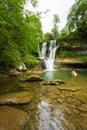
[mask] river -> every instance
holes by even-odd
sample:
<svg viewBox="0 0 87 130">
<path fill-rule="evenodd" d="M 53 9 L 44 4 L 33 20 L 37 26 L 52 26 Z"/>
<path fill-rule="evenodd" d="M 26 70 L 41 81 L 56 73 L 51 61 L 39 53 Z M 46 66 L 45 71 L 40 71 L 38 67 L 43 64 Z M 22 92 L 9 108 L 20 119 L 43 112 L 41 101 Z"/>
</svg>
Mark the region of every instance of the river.
<svg viewBox="0 0 87 130">
<path fill-rule="evenodd" d="M 60 79 L 64 81 L 65 81 L 65 83 L 56 85 L 43 85 L 42 82 L 21 82 L 20 79 L 24 77 L 26 74 L 25 73 L 21 76 L 23 77 L 14 77 L 4 76 L 0 77 L 0 95 L 1 95 L 17 92 L 21 92 L 25 91 L 31 93 L 33 93 L 33 98 L 29 103 L 12 105 L 10 106 L 21 110 L 22 110 L 28 113 L 29 118 L 28 127 L 22 130 L 87 130 L 87 72 L 83 71 L 77 71 L 78 76 L 76 77 L 72 77 L 71 75 L 71 71 L 69 70 L 59 70 L 57 71 L 46 71 L 40 75 L 43 79 L 48 80 Z M 27 75 L 31 75 L 33 73 L 29 74 L 31 73 L 27 74 Z M 2 106 L 2 105 L 0 106 L 1 108 Z"/>
</svg>

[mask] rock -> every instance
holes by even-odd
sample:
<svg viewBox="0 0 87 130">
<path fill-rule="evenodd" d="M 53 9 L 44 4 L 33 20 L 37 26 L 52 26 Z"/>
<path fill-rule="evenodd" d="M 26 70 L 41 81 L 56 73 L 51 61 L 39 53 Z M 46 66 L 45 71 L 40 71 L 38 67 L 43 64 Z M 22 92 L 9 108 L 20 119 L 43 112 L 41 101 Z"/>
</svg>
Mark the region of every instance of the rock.
<svg viewBox="0 0 87 130">
<path fill-rule="evenodd" d="M 11 71 L 10 69 L 9 76 L 16 76 L 20 75 L 20 72 L 15 69 L 17 68 L 13 68 Z"/>
<path fill-rule="evenodd" d="M 26 71 L 27 69 L 27 68 L 24 63 L 21 63 L 18 68 L 19 71 Z"/>
<path fill-rule="evenodd" d="M 79 108 L 79 110 L 83 112 L 87 112 L 87 104 L 82 104 Z"/>
<path fill-rule="evenodd" d="M 25 112 L 16 108 L 13 108 L 9 106 L 1 106 L 0 109 L 0 130 L 23 130 L 28 127 L 28 120 L 29 122 L 28 114 Z"/>
<path fill-rule="evenodd" d="M 43 81 L 42 77 L 41 79 L 40 76 L 34 75 L 32 75 L 27 77 L 26 78 L 21 80 L 22 81 Z"/>
<path fill-rule="evenodd" d="M 77 77 L 77 75 L 76 71 L 73 70 L 71 73 L 72 77 Z"/>
<path fill-rule="evenodd" d="M 52 81 L 44 81 L 43 80 L 42 85 L 57 85 L 57 83 Z"/>
<path fill-rule="evenodd" d="M 31 101 L 33 97 L 33 94 L 32 94 L 28 92 L 14 92 L 16 93 L 11 93 L 5 94 L 0 96 L 0 104 L 22 104 L 27 103 Z"/>
<path fill-rule="evenodd" d="M 57 79 L 53 80 L 53 81 L 60 84 L 65 83 L 65 81 L 58 79 Z"/>
<path fill-rule="evenodd" d="M 43 80 L 42 85 L 56 85 L 60 84 L 65 83 L 65 82 L 59 79 L 54 80 L 48 81 L 44 81 Z"/>
</svg>

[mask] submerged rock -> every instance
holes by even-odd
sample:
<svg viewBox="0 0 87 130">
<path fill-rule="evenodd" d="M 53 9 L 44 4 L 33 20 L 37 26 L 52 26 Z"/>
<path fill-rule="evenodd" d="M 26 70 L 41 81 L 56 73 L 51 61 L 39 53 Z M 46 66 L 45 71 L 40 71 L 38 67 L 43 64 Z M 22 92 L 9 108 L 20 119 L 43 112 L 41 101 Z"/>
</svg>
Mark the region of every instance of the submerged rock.
<svg viewBox="0 0 87 130">
<path fill-rule="evenodd" d="M 43 80 L 42 85 L 56 85 L 65 83 L 65 82 L 59 79 L 55 79 L 57 80 L 44 81 Z"/>
<path fill-rule="evenodd" d="M 26 78 L 21 80 L 22 81 L 43 81 L 42 77 L 41 79 L 40 76 L 34 75 L 32 75 L 27 77 Z"/>
<path fill-rule="evenodd" d="M 28 114 L 25 112 L 16 108 L 13 108 L 9 106 L 1 106 L 0 109 L 0 130 L 23 130 L 28 127 L 28 122 L 29 118 L 28 120 Z"/>
<path fill-rule="evenodd" d="M 0 104 L 22 104 L 27 103 L 31 101 L 33 97 L 33 94 L 32 94 L 28 92 L 14 92 L 16 93 L 12 93 L 8 94 L 10 93 L 2 95 L 0 97 Z"/>
</svg>

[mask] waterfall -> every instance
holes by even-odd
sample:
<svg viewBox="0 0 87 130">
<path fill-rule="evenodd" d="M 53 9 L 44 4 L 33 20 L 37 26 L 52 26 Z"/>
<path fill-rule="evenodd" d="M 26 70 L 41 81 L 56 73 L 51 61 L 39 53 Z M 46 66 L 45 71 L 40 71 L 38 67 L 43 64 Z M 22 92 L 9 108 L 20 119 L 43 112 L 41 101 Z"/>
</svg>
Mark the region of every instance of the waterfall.
<svg viewBox="0 0 87 130">
<path fill-rule="evenodd" d="M 41 50 L 40 47 L 38 47 L 39 59 L 43 59 L 45 63 L 45 66 L 46 66 L 46 70 L 53 70 L 54 69 L 55 55 L 56 54 L 56 50 L 57 50 L 58 46 L 56 45 L 56 40 L 52 40 L 50 41 L 50 45 L 48 49 L 48 54 L 47 54 L 47 42 L 43 42 L 42 47 L 41 47 Z M 48 56 L 47 56 L 48 55 Z"/>
<path fill-rule="evenodd" d="M 49 54 L 47 58 L 45 59 L 44 59 L 47 71 L 48 70 L 53 70 L 54 68 L 55 57 L 56 51 L 58 47 L 57 45 L 56 47 L 56 40 L 51 40 L 50 43 L 49 50 Z"/>
<path fill-rule="evenodd" d="M 42 46 L 41 48 L 39 44 L 38 47 L 38 49 L 39 59 L 44 59 L 46 56 L 46 51 L 47 47 L 45 46 L 47 46 L 47 42 L 43 42 L 42 45 Z"/>
</svg>

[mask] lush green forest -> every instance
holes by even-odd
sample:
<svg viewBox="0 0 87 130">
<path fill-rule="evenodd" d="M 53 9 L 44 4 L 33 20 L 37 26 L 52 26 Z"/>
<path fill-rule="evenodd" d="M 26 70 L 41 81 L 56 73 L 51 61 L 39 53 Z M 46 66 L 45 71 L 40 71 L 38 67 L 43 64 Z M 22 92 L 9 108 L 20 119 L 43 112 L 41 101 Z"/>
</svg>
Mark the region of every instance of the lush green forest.
<svg viewBox="0 0 87 130">
<path fill-rule="evenodd" d="M 58 39 L 60 43 L 60 46 L 65 46 L 66 42 L 70 47 L 74 45 L 75 46 L 80 45 L 81 48 L 85 43 L 87 46 L 87 1 L 85 0 L 75 0 L 75 2 L 73 6 L 71 8 L 67 18 L 67 23 L 65 27 L 59 33 L 58 27 L 58 23 L 61 22 L 59 19 L 58 15 L 55 14 L 54 16 L 53 23 L 53 27 L 51 32 L 47 32 L 46 34 L 43 34 L 42 26 L 41 24 L 40 17 L 39 13 L 36 13 L 36 14 L 30 11 L 24 11 L 24 7 L 26 0 L 0 0 L 0 66 L 7 67 L 14 67 L 21 62 L 25 63 L 26 66 L 30 68 L 37 64 L 38 46 L 38 45 L 40 42 L 41 41 L 45 41 L 49 42 L 50 39 Z M 32 6 L 36 7 L 38 2 L 37 0 L 28 0 L 31 2 Z M 65 54 L 66 54 L 65 50 L 64 53 Z"/>
<path fill-rule="evenodd" d="M 34 14 L 35 13 L 29 12 L 24 13 L 24 5 L 26 1 L 24 0 L 3 0 L 1 1 L 0 2 L 0 65 L 3 66 L 10 66 L 10 67 L 14 66 L 20 62 L 23 62 L 27 64 L 27 66 L 31 66 L 35 63 L 36 65 L 36 61 L 34 56 L 37 54 L 37 48 L 38 44 L 41 40 L 43 35 L 42 30 L 41 24 L 39 16 Z M 37 1 L 33 0 L 35 1 L 31 1 L 32 5 L 36 7 Z"/>
</svg>

